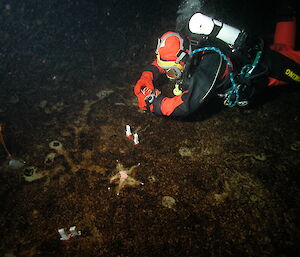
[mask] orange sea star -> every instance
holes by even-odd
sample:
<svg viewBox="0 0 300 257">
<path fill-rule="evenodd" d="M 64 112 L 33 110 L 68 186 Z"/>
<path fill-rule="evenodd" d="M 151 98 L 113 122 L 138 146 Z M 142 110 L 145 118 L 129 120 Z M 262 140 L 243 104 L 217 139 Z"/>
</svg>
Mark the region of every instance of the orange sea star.
<svg viewBox="0 0 300 257">
<path fill-rule="evenodd" d="M 116 187 L 116 191 L 117 195 L 119 195 L 121 190 L 126 186 L 134 186 L 143 185 L 143 183 L 142 182 L 135 179 L 134 177 L 136 172 L 136 168 L 141 165 L 140 164 L 139 162 L 138 164 L 125 169 L 123 165 L 118 161 L 116 167 L 117 173 L 110 178 L 110 183 L 114 183 L 118 185 Z"/>
</svg>

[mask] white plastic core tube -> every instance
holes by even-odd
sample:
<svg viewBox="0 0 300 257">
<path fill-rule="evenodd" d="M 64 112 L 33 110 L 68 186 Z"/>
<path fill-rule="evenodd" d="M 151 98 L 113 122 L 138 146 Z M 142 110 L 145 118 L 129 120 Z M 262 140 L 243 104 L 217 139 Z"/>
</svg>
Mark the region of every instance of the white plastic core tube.
<svg viewBox="0 0 300 257">
<path fill-rule="evenodd" d="M 189 22 L 189 28 L 192 33 L 209 36 L 213 30 L 215 25 L 216 26 L 220 26 L 222 28 L 216 36 L 219 39 L 227 43 L 227 44 L 234 45 L 235 41 L 238 37 L 241 32 L 240 30 L 207 16 L 201 13 L 195 13 L 191 18 Z"/>
</svg>

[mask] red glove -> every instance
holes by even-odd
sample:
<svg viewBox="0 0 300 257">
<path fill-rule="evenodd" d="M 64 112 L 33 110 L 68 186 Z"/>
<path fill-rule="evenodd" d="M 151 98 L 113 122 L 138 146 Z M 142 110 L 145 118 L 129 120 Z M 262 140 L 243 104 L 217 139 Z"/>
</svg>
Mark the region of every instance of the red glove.
<svg viewBox="0 0 300 257">
<path fill-rule="evenodd" d="M 141 76 L 139 80 L 137 82 L 134 88 L 134 92 L 137 97 L 140 93 L 142 89 L 142 88 L 146 87 L 151 90 L 154 90 L 153 81 L 153 76 L 152 72 L 148 71 L 144 71 Z"/>
</svg>

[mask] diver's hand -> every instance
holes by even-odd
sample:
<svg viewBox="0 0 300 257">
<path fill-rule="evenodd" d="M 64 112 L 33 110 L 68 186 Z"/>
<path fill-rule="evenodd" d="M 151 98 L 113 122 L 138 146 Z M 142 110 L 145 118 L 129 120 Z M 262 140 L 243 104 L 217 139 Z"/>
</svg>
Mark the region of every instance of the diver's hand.
<svg viewBox="0 0 300 257">
<path fill-rule="evenodd" d="M 149 105 L 150 106 L 150 110 L 154 107 L 150 105 L 152 105 L 154 100 L 161 92 L 158 90 L 152 90 L 146 87 L 143 87 L 137 97 L 138 97 L 138 106 L 141 110 L 145 110 L 149 109 Z"/>
<path fill-rule="evenodd" d="M 137 96 L 138 98 L 138 105 L 139 109 L 143 110 L 147 110 L 147 105 L 145 101 L 145 95 L 142 93 L 141 93 Z"/>
<path fill-rule="evenodd" d="M 137 82 L 134 88 L 134 92 L 136 96 L 138 96 L 143 88 L 145 87 L 151 89 L 149 90 L 154 90 L 153 82 L 153 76 L 152 72 L 146 71 L 145 70 L 142 74 L 142 75 L 138 81 Z"/>
</svg>

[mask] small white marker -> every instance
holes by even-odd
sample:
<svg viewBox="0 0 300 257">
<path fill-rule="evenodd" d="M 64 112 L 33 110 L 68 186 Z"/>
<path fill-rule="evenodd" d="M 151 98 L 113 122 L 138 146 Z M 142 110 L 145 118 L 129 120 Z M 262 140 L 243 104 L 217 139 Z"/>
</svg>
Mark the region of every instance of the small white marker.
<svg viewBox="0 0 300 257">
<path fill-rule="evenodd" d="M 67 235 L 64 230 L 63 227 L 62 229 L 58 229 L 58 231 L 61 237 L 60 240 L 69 240 L 70 239 L 70 235 Z"/>
<path fill-rule="evenodd" d="M 126 130 L 125 128 L 126 136 L 131 139 L 133 138 L 133 137 L 130 126 L 128 125 L 126 125 Z"/>
<path fill-rule="evenodd" d="M 134 145 L 139 145 L 139 138 L 137 133 L 136 132 L 133 136 Z"/>
<path fill-rule="evenodd" d="M 76 231 L 76 226 L 72 226 L 72 228 L 71 226 L 69 230 L 71 234 L 71 237 L 73 237 L 81 235 L 81 231 Z"/>
</svg>

